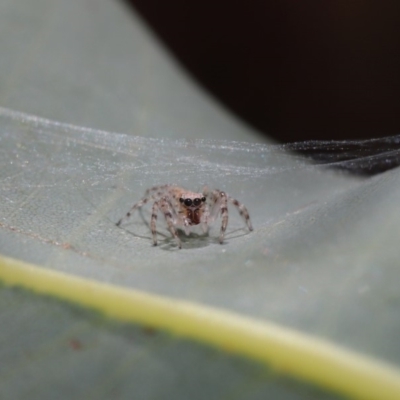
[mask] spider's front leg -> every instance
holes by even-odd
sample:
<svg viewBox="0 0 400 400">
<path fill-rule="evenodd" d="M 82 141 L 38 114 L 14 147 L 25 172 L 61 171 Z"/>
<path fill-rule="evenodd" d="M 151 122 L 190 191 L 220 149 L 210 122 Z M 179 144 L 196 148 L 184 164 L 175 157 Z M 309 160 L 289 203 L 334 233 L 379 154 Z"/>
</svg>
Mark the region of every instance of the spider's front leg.
<svg viewBox="0 0 400 400">
<path fill-rule="evenodd" d="M 155 246 L 156 244 L 157 246 L 155 221 L 157 218 L 158 203 L 160 203 L 160 207 L 162 212 L 163 212 L 165 218 L 169 229 L 172 235 L 175 239 L 177 243 L 179 248 L 181 249 L 182 247 L 181 241 L 178 236 L 174 225 L 174 218 L 173 218 L 170 205 L 167 199 L 163 198 L 158 202 L 156 202 L 157 206 L 156 210 L 154 210 L 154 205 L 153 207 L 152 220 L 153 222 L 153 217 L 155 214 L 154 225 L 155 226 L 151 225 L 151 227 L 153 235 L 153 241 Z M 153 230 L 154 227 L 154 232 Z"/>
<path fill-rule="evenodd" d="M 209 209 L 208 206 L 204 216 L 205 220 L 205 227 L 208 231 L 209 224 L 213 222 L 216 217 L 220 214 L 222 219 L 219 240 L 220 244 L 222 244 L 224 240 L 224 237 L 228 222 L 228 209 L 227 207 L 228 197 L 225 192 L 221 191 L 217 189 L 210 191 L 206 185 L 203 190 L 203 195 L 209 200 L 210 204 Z"/>
<path fill-rule="evenodd" d="M 201 219 L 201 227 L 204 234 L 207 234 L 209 230 L 210 224 L 210 211 L 207 205 L 206 205 L 202 216 Z"/>
</svg>

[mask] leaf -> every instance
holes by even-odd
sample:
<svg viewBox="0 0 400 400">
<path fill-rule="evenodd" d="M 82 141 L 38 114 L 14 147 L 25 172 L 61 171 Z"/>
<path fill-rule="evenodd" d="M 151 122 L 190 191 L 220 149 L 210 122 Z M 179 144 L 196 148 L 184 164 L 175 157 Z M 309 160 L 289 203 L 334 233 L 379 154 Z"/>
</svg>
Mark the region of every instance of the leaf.
<svg viewBox="0 0 400 400">
<path fill-rule="evenodd" d="M 378 389 L 395 398 L 399 359 L 399 292 L 397 239 L 398 169 L 367 180 L 329 171 L 295 156 L 276 145 L 259 143 L 257 135 L 236 121 L 190 82 L 158 45 L 135 16 L 133 24 L 119 3 L 101 2 L 42 1 L 34 6 L 25 1 L 2 4 L 3 31 L 13 33 L 2 35 L 3 64 L 3 107 L 0 111 L 1 219 L 0 248 L 3 255 L 41 266 L 46 272 L 56 271 L 90 280 L 94 286 L 105 283 L 173 301 L 194 304 L 204 310 L 218 310 L 265 325 L 272 324 L 304 337 L 361 354 L 380 382 Z M 97 397 L 118 391 L 121 398 L 130 398 L 132 375 L 141 386 L 136 398 L 146 398 L 154 375 L 170 398 L 188 398 L 186 389 L 180 392 L 180 378 L 192 382 L 200 399 L 208 389 L 217 397 L 252 398 L 251 389 L 256 388 L 255 399 L 277 390 L 283 398 L 309 398 L 309 388 L 268 372 L 255 361 L 243 360 L 160 332 L 162 345 L 158 346 L 142 338 L 142 327 L 114 327 L 110 320 L 98 324 L 92 314 L 84 311 L 77 317 L 66 304 L 3 288 L 1 335 L 12 350 L 4 360 L 11 366 L 0 382 L 5 397 L 54 398 L 54 390 L 66 396 Z M 256 230 L 249 234 L 235 209 L 231 209 L 225 245 L 218 244 L 218 224 L 206 235 L 182 236 L 183 250 L 178 250 L 162 222 L 159 226 L 160 247 L 152 248 L 149 227 L 149 208 L 133 216 L 130 223 L 118 228 L 114 223 L 153 185 L 174 182 L 197 191 L 205 184 L 223 189 L 247 205 Z M 362 384 L 335 385 L 326 373 L 326 381 L 306 378 L 344 394 L 361 397 Z M 136 350 L 120 331 L 132 329 L 143 343 Z M 97 338 L 107 338 L 80 359 L 80 349 Z M 32 289 L 34 279 L 26 279 L 31 267 L 23 267 L 19 284 Z M 154 359 L 143 358 L 141 371 L 132 367 L 137 353 L 154 355 Z M 22 41 L 13 29 L 15 18 L 20 18 L 26 31 Z M 222 372 L 218 377 L 208 375 L 216 358 Z M 386 363 L 394 365 L 385 384 Z M 171 376 L 171 366 L 182 357 L 182 362 Z M 322 399 L 331 394 L 321 391 L 315 396 Z M 109 364 L 118 370 L 113 374 L 105 369 Z M 0 279 L 5 280 L 4 256 Z M 82 373 L 72 374 L 79 362 Z M 238 375 L 239 392 L 232 385 Z M 42 119 L 25 113 L 44 116 L 55 120 Z M 47 334 L 54 346 L 46 346 Z M 28 376 L 20 386 L 20 377 Z M 162 396 L 151 391 L 150 397 Z M 253 333 L 251 323 L 246 332 Z M 312 369 L 317 374 L 320 364 Z"/>
</svg>

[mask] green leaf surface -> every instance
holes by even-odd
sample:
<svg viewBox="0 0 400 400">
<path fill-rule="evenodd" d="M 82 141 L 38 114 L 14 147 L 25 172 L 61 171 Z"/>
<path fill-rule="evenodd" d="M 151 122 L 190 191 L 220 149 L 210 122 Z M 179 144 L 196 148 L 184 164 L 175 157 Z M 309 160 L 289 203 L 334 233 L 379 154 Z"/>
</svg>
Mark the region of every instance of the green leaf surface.
<svg viewBox="0 0 400 400">
<path fill-rule="evenodd" d="M 263 143 L 258 135 L 229 115 L 223 108 L 201 91 L 158 44 L 141 21 L 114 1 L 20 0 L 0 2 L 0 96 L 4 108 L 0 108 L 0 252 L 6 256 L 92 280 L 223 310 L 260 321 L 270 321 L 397 366 L 400 362 L 400 292 L 397 239 L 398 235 L 399 170 L 393 170 L 373 178 L 362 179 L 339 174 L 311 164 L 271 144 Z M 277 391 L 276 398 L 305 398 L 304 386 L 285 382 L 253 362 L 161 333 L 149 338 L 140 327 L 113 326 L 114 322 L 99 322 L 91 313 L 71 311 L 70 306 L 2 287 L 0 336 L 13 349 L 24 349 L 25 353 L 11 352 L 3 358 L 12 368 L 0 377 L 1 391 L 10 398 L 51 398 L 54 389 L 65 398 L 102 398 L 117 390 L 122 399 L 137 388 L 137 398 L 158 398 L 144 382 L 153 374 L 169 398 L 188 398 L 188 388 L 198 387 L 197 398 L 213 398 L 206 390 L 220 398 L 264 398 L 268 390 Z M 149 223 L 151 206 L 136 214 L 119 229 L 115 224 L 150 186 L 174 182 L 195 191 L 206 185 L 224 190 L 248 206 L 255 230 L 249 233 L 234 207 L 229 210 L 229 223 L 225 244 L 218 244 L 218 221 L 207 236 L 199 234 L 182 235 L 183 249 L 179 251 L 160 217 L 158 226 L 160 246 L 152 247 Z M 125 336 L 131 329 L 141 342 L 136 348 Z M 317 391 L 314 398 L 327 398 L 325 393 Z M 115 365 L 116 373 L 109 373 L 108 366 Z M 79 372 L 69 368 L 79 362 Z M 137 369 L 138 353 L 142 368 Z M 50 334 L 50 345 L 44 344 Z"/>
<path fill-rule="evenodd" d="M 2 344 L 0 372 L 0 398 L 5 399 L 53 399 L 58 398 L 73 399 L 163 399 L 167 398 L 182 399 L 258 399 L 273 398 L 296 399 L 336 399 L 340 398 L 292 379 L 281 377 L 260 364 L 211 348 L 176 338 L 152 328 L 112 322 L 98 314 L 64 304 L 51 298 L 39 297 L 22 290 L 0 287 L 0 320 L 9 327 L 0 331 L 0 340 Z M 16 309 L 21 311 L 14 315 Z"/>
</svg>

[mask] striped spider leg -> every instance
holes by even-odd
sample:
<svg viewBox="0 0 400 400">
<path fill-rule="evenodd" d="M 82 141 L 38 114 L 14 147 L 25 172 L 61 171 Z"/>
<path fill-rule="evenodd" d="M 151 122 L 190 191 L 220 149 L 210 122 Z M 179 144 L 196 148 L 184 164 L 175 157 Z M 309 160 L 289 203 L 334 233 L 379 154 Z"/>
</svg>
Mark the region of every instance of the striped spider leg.
<svg viewBox="0 0 400 400">
<path fill-rule="evenodd" d="M 217 189 L 210 191 L 206 186 L 203 190 L 204 195 L 208 198 L 210 198 L 210 209 L 208 219 L 209 219 L 208 226 L 221 214 L 221 227 L 220 231 L 219 242 L 222 244 L 224 240 L 225 233 L 227 226 L 229 217 L 228 210 L 228 202 L 232 203 L 237 209 L 240 215 L 244 220 L 250 232 L 253 228 L 251 223 L 249 214 L 247 208 L 241 203 L 237 200 L 231 197 L 224 192 Z"/>
</svg>

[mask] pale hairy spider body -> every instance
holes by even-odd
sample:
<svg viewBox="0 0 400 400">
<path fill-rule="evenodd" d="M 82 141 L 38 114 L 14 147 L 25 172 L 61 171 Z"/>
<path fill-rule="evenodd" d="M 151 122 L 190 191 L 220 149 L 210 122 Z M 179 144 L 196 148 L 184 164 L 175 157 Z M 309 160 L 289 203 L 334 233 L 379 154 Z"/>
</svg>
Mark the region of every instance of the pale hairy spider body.
<svg viewBox="0 0 400 400">
<path fill-rule="evenodd" d="M 176 185 L 168 184 L 167 185 L 157 186 L 147 189 L 143 198 L 132 206 L 128 213 L 118 221 L 116 225 L 118 226 L 132 215 L 134 211 L 140 208 L 152 200 L 153 204 L 150 224 L 153 240 L 153 244 L 157 246 L 157 238 L 156 223 L 159 211 L 163 213 L 169 230 L 180 248 L 182 247 L 176 228 L 183 229 L 187 235 L 191 232 L 192 228 L 197 225 L 201 226 L 204 233 L 208 232 L 210 226 L 218 216 L 221 216 L 221 226 L 219 238 L 219 243 L 223 243 L 224 237 L 228 222 L 228 202 L 235 206 L 244 220 L 249 230 L 252 231 L 253 229 L 247 208 L 237 200 L 231 197 L 224 192 L 217 189 L 210 191 L 206 186 L 201 193 L 192 192 Z"/>
</svg>

